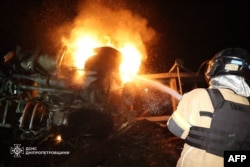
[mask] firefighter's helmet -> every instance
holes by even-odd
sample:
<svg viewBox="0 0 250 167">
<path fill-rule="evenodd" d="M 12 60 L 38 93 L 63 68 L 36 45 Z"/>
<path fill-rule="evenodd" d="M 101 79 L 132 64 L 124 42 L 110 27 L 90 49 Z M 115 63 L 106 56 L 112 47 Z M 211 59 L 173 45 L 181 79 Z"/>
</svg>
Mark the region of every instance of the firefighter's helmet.
<svg viewBox="0 0 250 167">
<path fill-rule="evenodd" d="M 248 52 L 244 49 L 240 48 L 229 48 L 221 51 L 216 54 L 215 55 L 208 63 L 208 65 L 207 69 L 205 73 L 206 78 L 208 81 L 213 77 L 221 75 L 225 75 L 229 74 L 234 75 L 243 76 L 249 85 L 250 85 L 250 56 Z"/>
</svg>

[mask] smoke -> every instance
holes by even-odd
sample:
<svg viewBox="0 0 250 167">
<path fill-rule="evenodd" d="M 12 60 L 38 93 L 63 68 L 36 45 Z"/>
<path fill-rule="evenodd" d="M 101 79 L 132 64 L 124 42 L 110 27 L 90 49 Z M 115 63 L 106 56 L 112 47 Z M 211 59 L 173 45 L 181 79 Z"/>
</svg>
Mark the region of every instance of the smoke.
<svg viewBox="0 0 250 167">
<path fill-rule="evenodd" d="M 66 27 L 71 29 L 69 36 L 64 36 L 63 40 L 67 39 L 69 41 L 76 38 L 80 33 L 88 33 L 93 35 L 101 41 L 108 43 L 108 42 L 112 43 L 116 47 L 121 47 L 125 43 L 133 42 L 143 55 L 143 59 L 146 59 L 147 52 L 146 45 L 150 43 L 154 38 L 156 34 L 155 30 L 148 26 L 148 21 L 144 18 L 139 15 L 134 13 L 128 9 L 124 5 L 121 0 L 120 4 L 115 1 L 93 1 L 90 0 L 79 2 L 78 9 L 78 13 L 74 20 L 73 24 Z"/>
</svg>

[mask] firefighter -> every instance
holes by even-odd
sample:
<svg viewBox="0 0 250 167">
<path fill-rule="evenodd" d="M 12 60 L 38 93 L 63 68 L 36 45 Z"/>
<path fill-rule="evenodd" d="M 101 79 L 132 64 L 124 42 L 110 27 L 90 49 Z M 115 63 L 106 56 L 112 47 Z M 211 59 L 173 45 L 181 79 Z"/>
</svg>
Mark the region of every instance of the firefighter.
<svg viewBox="0 0 250 167">
<path fill-rule="evenodd" d="M 249 83 L 250 75 L 250 56 L 246 50 L 241 48 L 228 48 L 219 52 L 209 61 L 205 75 L 209 85 L 209 88 L 196 88 L 184 94 L 177 107 L 176 111 L 172 114 L 167 123 L 168 129 L 176 136 L 185 140 L 185 143 L 179 159 L 176 166 L 187 167 L 222 167 L 224 163 L 223 152 L 231 150 L 250 150 L 250 106 L 249 102 L 250 90 Z"/>
</svg>

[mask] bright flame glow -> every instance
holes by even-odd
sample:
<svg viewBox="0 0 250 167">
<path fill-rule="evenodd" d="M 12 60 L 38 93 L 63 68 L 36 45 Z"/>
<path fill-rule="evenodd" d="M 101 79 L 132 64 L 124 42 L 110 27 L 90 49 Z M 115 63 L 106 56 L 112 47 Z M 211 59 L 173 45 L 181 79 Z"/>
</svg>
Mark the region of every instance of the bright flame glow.
<svg viewBox="0 0 250 167">
<path fill-rule="evenodd" d="M 66 57 L 63 62 L 68 66 L 78 69 L 83 70 L 80 72 L 76 72 L 78 76 L 75 76 L 74 79 L 82 77 L 85 63 L 92 54 L 93 56 L 93 49 L 99 47 L 107 46 L 112 47 L 117 50 L 121 52 L 122 56 L 122 61 L 119 68 L 120 75 L 123 83 L 129 81 L 139 72 L 142 61 L 146 59 L 147 55 L 146 50 L 144 43 L 149 41 L 153 38 L 155 34 L 154 30 L 147 26 L 147 20 L 139 16 L 134 14 L 130 11 L 125 9 L 120 9 L 114 10 L 109 8 L 101 3 L 92 4 L 92 1 L 87 1 L 88 3 L 82 5 L 79 9 L 79 15 L 75 18 L 73 26 L 68 37 L 63 36 L 62 43 L 68 48 Z"/>
<path fill-rule="evenodd" d="M 142 57 L 142 56 L 139 50 L 131 43 L 124 46 L 124 47 L 120 49 L 121 54 L 122 52 L 123 58 L 122 62 L 120 66 L 120 71 L 121 77 L 123 82 L 127 82 L 131 80 L 139 71 L 140 65 L 141 65 Z"/>
<path fill-rule="evenodd" d="M 57 135 L 55 138 L 55 142 L 58 143 L 62 142 L 62 138 L 61 135 Z"/>
<path fill-rule="evenodd" d="M 101 46 L 101 43 L 98 42 L 93 35 L 84 33 L 81 32 L 76 30 L 78 32 L 73 36 L 76 36 L 72 39 L 68 40 L 64 38 L 63 41 L 63 42 L 67 47 L 69 50 L 69 55 L 71 55 L 71 57 L 70 57 L 73 64 L 77 69 L 84 69 L 84 65 L 86 61 L 94 52 L 93 53 L 93 48 L 98 47 L 96 46 Z"/>
<path fill-rule="evenodd" d="M 75 60 L 74 62 L 77 68 L 83 68 L 84 63 L 93 53 L 93 47 L 97 45 L 97 41 L 95 41 L 93 37 L 89 36 L 84 36 L 86 37 L 77 38 L 75 42 L 76 48 L 74 55 L 75 56 Z"/>
<path fill-rule="evenodd" d="M 112 44 L 109 37 L 108 36 L 104 36 L 104 42 L 101 41 L 103 40 L 98 40 L 95 36 L 91 36 L 91 34 L 87 34 L 83 32 L 82 33 L 78 31 L 76 36 L 77 37 L 72 40 L 63 39 L 63 41 L 69 49 L 69 55 L 72 55 L 71 60 L 67 61 L 67 63 L 72 62 L 73 66 L 80 70 L 84 69 L 84 65 L 88 58 L 94 54 L 93 49 L 97 47 L 104 46 L 109 46 L 114 48 L 121 52 L 122 56 L 122 61 L 119 68 L 120 76 L 123 82 L 124 83 L 132 80 L 132 76 L 133 78 L 139 71 L 141 63 L 143 57 L 138 48 L 136 48 L 136 45 L 131 42 L 129 43 L 125 43 L 124 42 L 123 47 L 117 48 Z M 79 71 L 77 76 L 75 76 L 75 80 L 80 79 L 84 72 L 80 71 Z"/>
</svg>

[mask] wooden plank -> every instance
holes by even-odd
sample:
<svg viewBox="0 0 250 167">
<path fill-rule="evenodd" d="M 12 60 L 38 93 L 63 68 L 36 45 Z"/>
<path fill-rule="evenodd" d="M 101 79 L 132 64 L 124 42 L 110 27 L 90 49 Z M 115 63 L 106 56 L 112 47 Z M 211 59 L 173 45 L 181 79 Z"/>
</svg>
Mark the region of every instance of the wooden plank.
<svg viewBox="0 0 250 167">
<path fill-rule="evenodd" d="M 178 76 L 178 74 L 176 73 L 156 73 L 154 74 L 150 74 L 140 75 L 141 77 L 145 77 L 149 79 L 164 79 L 177 78 Z M 179 72 L 180 77 L 183 78 L 195 78 L 199 80 L 202 79 L 203 81 L 203 77 L 199 75 L 196 75 L 196 73 L 181 72 L 180 74 Z"/>
<path fill-rule="evenodd" d="M 167 121 L 168 120 L 170 116 L 153 116 L 149 117 L 137 117 L 136 120 L 144 120 L 144 119 L 155 122 L 162 121 Z"/>
<path fill-rule="evenodd" d="M 178 91 L 177 90 L 177 86 L 176 79 L 175 78 L 171 78 L 170 81 L 170 85 L 169 85 L 171 89 Z M 176 110 L 177 105 L 179 101 L 175 98 L 176 97 L 171 96 L 172 108 L 173 111 Z"/>
</svg>

